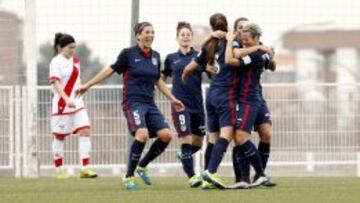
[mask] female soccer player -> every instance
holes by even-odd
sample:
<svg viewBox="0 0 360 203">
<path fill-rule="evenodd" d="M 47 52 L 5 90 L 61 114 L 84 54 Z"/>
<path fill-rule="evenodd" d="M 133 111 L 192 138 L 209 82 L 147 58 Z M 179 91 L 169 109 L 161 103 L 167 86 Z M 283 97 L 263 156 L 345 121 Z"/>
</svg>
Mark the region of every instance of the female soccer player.
<svg viewBox="0 0 360 203">
<path fill-rule="evenodd" d="M 202 177 L 205 179 L 203 187 L 205 188 L 214 186 L 208 182 L 209 180 L 208 176 L 211 176 L 214 181 L 210 181 L 221 187 L 225 187 L 224 183 L 217 177 L 216 172 L 229 143 L 232 140 L 233 136 L 234 127 L 236 123 L 236 98 L 237 100 L 236 90 L 238 79 L 237 69 L 231 67 L 225 64 L 225 56 L 226 40 L 212 37 L 203 47 L 200 53 L 195 60 L 188 64 L 183 73 L 182 79 L 185 83 L 188 77 L 199 65 L 204 66 L 210 65 L 217 68 L 217 74 L 213 76 L 206 100 L 206 107 L 208 119 L 209 141 L 205 155 L 205 171 Z M 228 32 L 228 26 L 226 18 L 223 14 L 217 13 L 210 17 L 210 26 L 213 31 L 220 30 L 224 32 Z"/>
<path fill-rule="evenodd" d="M 137 186 L 135 182 L 134 175 L 135 169 L 145 184 L 151 185 L 151 183 L 146 166 L 166 149 L 172 137 L 168 124 L 164 117 L 155 105 L 154 96 L 155 84 L 161 92 L 171 101 L 172 107 L 177 111 L 185 110 L 182 102 L 175 98 L 167 87 L 164 81 L 160 77 L 160 54 L 151 48 L 152 43 L 154 39 L 154 30 L 152 25 L 148 22 L 140 22 L 134 28 L 137 41 L 137 45 L 129 48 L 123 49 L 119 55 L 115 63 L 109 67 L 105 68 L 101 71 L 93 78 L 77 90 L 80 95 L 86 92 L 92 86 L 102 81 L 110 76 L 115 72 L 119 74 L 123 74 L 123 82 L 124 86 L 123 93 L 123 110 L 128 123 L 129 129 L 135 139 L 130 149 L 129 158 L 129 162 L 127 168 L 127 172 L 123 179 L 124 187 L 128 190 L 136 190 Z M 156 141 L 153 143 L 148 152 L 139 163 L 143 149 L 148 139 L 153 137 L 157 137 Z"/>
<path fill-rule="evenodd" d="M 261 91 L 260 78 L 263 71 L 269 66 L 273 70 L 275 66 L 269 54 L 272 54 L 270 49 L 267 53 L 261 50 L 252 53 L 242 58 L 241 61 L 233 56 L 233 41 L 237 34 L 231 34 L 227 36 L 228 41 L 226 51 L 226 63 L 239 66 L 239 91 L 240 95 L 238 103 L 239 105 L 238 118 L 238 122 L 236 126 L 235 138 L 235 142 L 239 150 L 238 157 L 242 154 L 247 161 L 253 166 L 257 174 L 258 178 L 252 185 L 253 186 L 265 185 L 269 182 L 269 178 L 265 177 L 264 168 L 259 152 L 251 141 L 251 131 L 256 124 L 256 120 L 261 116 L 261 105 L 263 100 Z M 245 25 L 242 31 L 241 38 L 243 46 L 249 48 L 260 46 L 260 37 L 262 33 L 260 27 L 256 24 L 250 23 Z M 242 172 L 247 171 L 241 161 L 240 166 Z"/>
<path fill-rule="evenodd" d="M 172 108 L 172 116 L 175 128 L 179 137 L 181 140 L 181 152 L 178 156 L 182 162 L 183 168 L 189 179 L 189 183 L 190 187 L 197 187 L 201 185 L 201 179 L 195 175 L 193 163 L 193 154 L 197 152 L 201 147 L 205 133 L 205 115 L 203 105 L 202 90 L 201 85 L 203 69 L 197 69 L 189 78 L 186 85 L 181 81 L 181 75 L 186 65 L 192 61 L 198 53 L 192 47 L 193 32 L 190 24 L 186 22 L 179 22 L 176 31 L 176 35 L 179 46 L 179 50 L 177 52 L 169 54 L 166 58 L 164 65 L 164 69 L 162 72 L 162 76 L 165 81 L 167 77 L 172 77 L 172 92 L 176 98 L 183 102 L 186 107 L 184 111 L 177 112 Z"/>
<path fill-rule="evenodd" d="M 258 146 L 258 151 L 259 151 L 264 169 L 266 168 L 267 163 L 270 153 L 270 143 L 272 135 L 272 124 L 271 115 L 268 108 L 267 103 L 264 97 L 263 97 L 261 85 L 260 84 L 261 92 L 261 96 L 262 100 L 259 114 L 256 119 L 254 125 L 254 129 L 258 132 L 260 139 Z M 248 19 L 244 17 L 239 17 L 234 23 L 234 30 L 237 33 L 236 38 L 233 42 L 233 52 L 243 52 L 242 56 L 238 54 L 238 58 L 240 58 L 256 51 L 250 47 L 243 47 L 241 41 L 241 34 L 244 26 L 248 23 Z M 238 168 L 238 164 L 234 164 L 235 178 L 235 182 L 240 182 L 244 181 L 250 183 L 250 168 L 249 164 L 246 159 L 242 156 L 238 157 L 242 160 L 242 163 L 247 170 L 246 171 L 242 171 Z M 236 149 L 237 150 L 235 146 L 232 156 L 233 162 L 236 163 L 237 161 L 235 153 Z M 264 185 L 269 187 L 277 185 L 269 181 Z M 271 71 L 275 71 L 276 66 L 265 67 Z M 270 48 L 265 47 L 261 47 L 265 50 L 267 50 Z M 258 176 L 256 174 L 253 179 L 256 180 Z M 271 50 L 271 55 L 274 55 L 273 50 Z"/>
<path fill-rule="evenodd" d="M 91 145 L 90 136 L 90 125 L 88 116 L 82 97 L 77 97 L 75 91 L 80 85 L 80 61 L 78 57 L 74 55 L 74 52 L 76 45 L 74 38 L 68 34 L 57 33 L 55 36 L 54 45 L 55 57 L 51 60 L 50 67 L 50 74 L 49 81 L 53 88 L 52 110 L 51 125 L 51 130 L 54 137 L 52 148 L 54 159 L 54 163 L 56 167 L 56 176 L 60 179 L 67 178 L 68 176 L 63 168 L 64 144 L 65 137 L 71 134 L 79 134 L 79 153 L 82 166 L 80 173 L 80 178 L 93 178 L 97 177 L 97 173 L 89 169 L 88 166 L 90 158 Z"/>
</svg>

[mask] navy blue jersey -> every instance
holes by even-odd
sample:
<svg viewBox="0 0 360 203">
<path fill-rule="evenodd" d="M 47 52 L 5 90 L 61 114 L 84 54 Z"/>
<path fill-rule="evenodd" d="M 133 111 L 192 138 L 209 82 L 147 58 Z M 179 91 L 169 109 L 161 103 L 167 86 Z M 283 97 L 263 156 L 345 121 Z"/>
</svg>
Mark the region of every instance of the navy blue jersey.
<svg viewBox="0 0 360 203">
<path fill-rule="evenodd" d="M 156 50 L 151 50 L 147 53 L 144 53 L 138 46 L 134 46 L 129 48 L 123 49 L 119 55 L 115 63 L 111 65 L 111 68 L 115 70 L 119 74 L 123 73 L 123 82 L 124 86 L 123 91 L 123 103 L 128 102 L 154 103 L 155 83 L 159 79 L 160 75 L 160 55 Z"/>
<path fill-rule="evenodd" d="M 233 49 L 236 48 L 243 48 L 242 43 L 238 40 L 236 39 L 234 40 L 232 45 Z"/>
<path fill-rule="evenodd" d="M 197 68 L 189 78 L 186 84 L 182 83 L 181 76 L 185 67 L 195 58 L 198 53 L 192 49 L 189 53 L 185 54 L 185 55 L 179 51 L 168 55 L 167 56 L 164 63 L 164 70 L 161 72 L 165 75 L 173 78 L 172 82 L 173 86 L 172 88 L 172 92 L 175 97 L 183 102 L 186 108 L 186 111 L 193 113 L 204 112 L 203 105 L 203 101 L 201 84 L 202 78 L 202 73 L 205 69 L 203 67 Z"/>
<path fill-rule="evenodd" d="M 246 103 L 259 102 L 263 101 L 262 88 L 260 83 L 261 75 L 269 64 L 269 56 L 264 52 L 259 50 L 247 56 L 242 58 L 242 64 L 240 68 L 239 75 L 239 90 L 238 88 L 240 102 Z"/>
<path fill-rule="evenodd" d="M 235 68 L 225 64 L 225 53 L 227 40 L 222 40 L 219 42 L 219 46 L 215 55 L 215 65 L 219 66 L 219 70 L 216 75 L 212 77 L 212 81 L 210 85 L 210 92 L 212 89 L 216 89 L 220 91 L 228 91 L 232 89 L 236 86 L 237 80 L 237 68 Z M 201 51 L 195 59 L 195 62 L 200 65 L 206 67 L 206 60 L 208 52 L 208 46 L 204 46 Z"/>
</svg>

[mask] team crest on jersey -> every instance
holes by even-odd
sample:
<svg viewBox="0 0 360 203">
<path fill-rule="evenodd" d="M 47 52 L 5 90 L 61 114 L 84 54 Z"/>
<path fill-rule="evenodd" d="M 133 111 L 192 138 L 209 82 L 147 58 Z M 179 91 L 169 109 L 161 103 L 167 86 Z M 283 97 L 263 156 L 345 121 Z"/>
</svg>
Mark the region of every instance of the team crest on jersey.
<svg viewBox="0 0 360 203">
<path fill-rule="evenodd" d="M 158 61 L 156 57 L 153 57 L 152 60 L 152 62 L 154 66 L 158 66 Z"/>
</svg>

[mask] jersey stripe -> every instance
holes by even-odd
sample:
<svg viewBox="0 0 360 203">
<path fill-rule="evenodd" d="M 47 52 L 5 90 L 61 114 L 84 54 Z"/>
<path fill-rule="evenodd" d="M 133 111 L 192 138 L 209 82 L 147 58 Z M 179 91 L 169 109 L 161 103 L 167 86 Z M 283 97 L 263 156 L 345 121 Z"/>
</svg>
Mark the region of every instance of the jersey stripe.
<svg viewBox="0 0 360 203">
<path fill-rule="evenodd" d="M 72 91 L 77 79 L 78 79 L 79 73 L 78 67 L 77 69 L 75 65 L 76 61 L 78 64 L 79 60 L 77 57 L 73 57 L 73 70 L 67 83 L 64 89 L 65 94 L 70 97 Z M 65 100 L 62 98 L 60 98 L 58 102 L 58 113 L 60 114 L 64 111 L 66 104 Z"/>
</svg>

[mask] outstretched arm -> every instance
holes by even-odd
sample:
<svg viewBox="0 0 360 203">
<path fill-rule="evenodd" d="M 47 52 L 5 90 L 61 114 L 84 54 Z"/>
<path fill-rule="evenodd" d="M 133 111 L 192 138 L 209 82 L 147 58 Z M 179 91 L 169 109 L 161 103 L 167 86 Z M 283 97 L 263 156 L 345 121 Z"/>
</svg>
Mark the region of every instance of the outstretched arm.
<svg viewBox="0 0 360 203">
<path fill-rule="evenodd" d="M 87 82 L 83 85 L 81 85 L 79 89 L 77 91 L 77 95 L 81 96 L 82 95 L 92 86 L 97 84 L 111 76 L 115 71 L 111 67 L 107 67 L 103 69 L 100 72 Z"/>
</svg>

